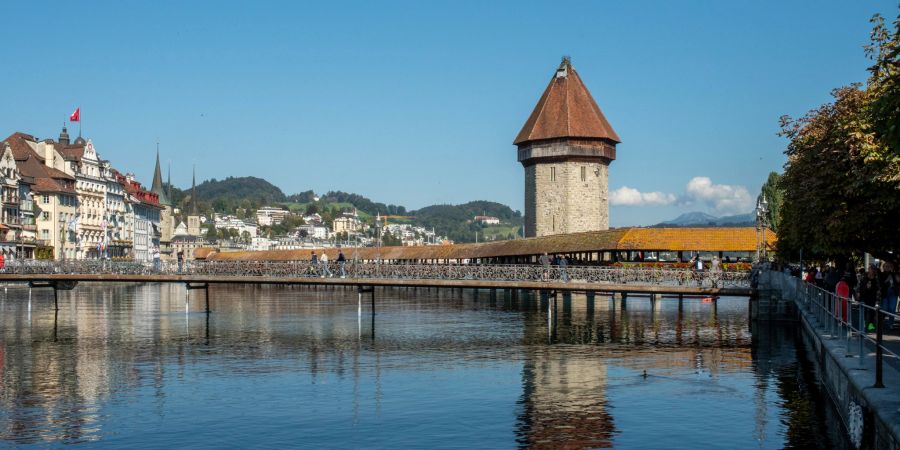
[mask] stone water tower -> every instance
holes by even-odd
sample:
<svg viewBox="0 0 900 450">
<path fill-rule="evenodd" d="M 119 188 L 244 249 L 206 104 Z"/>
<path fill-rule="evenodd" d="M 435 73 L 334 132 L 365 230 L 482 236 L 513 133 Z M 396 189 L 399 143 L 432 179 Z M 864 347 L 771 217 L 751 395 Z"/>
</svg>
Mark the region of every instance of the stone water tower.
<svg viewBox="0 0 900 450">
<path fill-rule="evenodd" d="M 564 59 L 514 142 L 518 149 L 518 159 L 525 168 L 525 236 L 532 237 L 608 229 L 609 220 L 608 197 L 608 167 L 616 155 L 616 145 L 621 141 L 590 94 L 568 58 Z"/>
</svg>

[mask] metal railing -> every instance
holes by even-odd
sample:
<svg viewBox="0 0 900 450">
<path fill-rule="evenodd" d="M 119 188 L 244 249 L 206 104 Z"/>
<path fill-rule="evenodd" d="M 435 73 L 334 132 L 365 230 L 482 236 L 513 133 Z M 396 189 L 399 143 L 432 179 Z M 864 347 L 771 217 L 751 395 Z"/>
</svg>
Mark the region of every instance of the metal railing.
<svg viewBox="0 0 900 450">
<path fill-rule="evenodd" d="M 845 298 L 789 275 L 773 272 L 772 275 L 781 278 L 782 292 L 786 290 L 796 294 L 794 298 L 798 304 L 812 314 L 821 329 L 822 334 L 834 339 L 846 340 L 846 355 L 851 356 L 855 355 L 858 360 L 858 368 L 862 369 L 869 354 L 868 345 L 874 347 L 875 359 L 875 379 L 873 387 L 883 388 L 883 360 L 885 352 L 895 358 L 899 355 L 887 348 L 883 343 L 885 321 L 894 321 L 900 319 L 900 315 L 882 308 L 878 301 L 873 307 L 852 298 Z M 875 329 L 869 331 L 868 324 L 872 324 Z M 875 335 L 870 335 L 874 331 Z"/>
<path fill-rule="evenodd" d="M 158 271 L 151 262 L 130 262 L 99 260 L 75 260 L 57 261 L 19 260 L 6 265 L 5 272 L 17 274 L 164 274 L 316 278 L 325 276 L 373 279 L 419 279 L 452 280 L 578 282 L 606 284 L 620 284 L 746 288 L 750 286 L 750 272 L 714 271 L 696 272 L 687 269 L 627 268 L 589 266 L 547 267 L 535 265 L 418 264 L 387 264 L 347 262 L 343 264 L 335 262 L 312 264 L 308 261 L 271 262 L 265 261 L 185 261 L 180 270 L 176 262 L 162 261 Z"/>
</svg>

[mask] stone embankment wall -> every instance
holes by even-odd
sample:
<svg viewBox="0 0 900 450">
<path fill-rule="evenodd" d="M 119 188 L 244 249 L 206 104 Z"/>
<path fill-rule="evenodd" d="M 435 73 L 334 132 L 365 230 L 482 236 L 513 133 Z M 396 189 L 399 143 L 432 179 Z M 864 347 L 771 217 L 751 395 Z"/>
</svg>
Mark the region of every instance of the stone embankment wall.
<svg viewBox="0 0 900 450">
<path fill-rule="evenodd" d="M 758 292 L 759 314 L 753 317 L 764 321 L 768 318 L 781 319 L 781 311 L 792 311 L 802 331 L 806 351 L 811 360 L 816 361 L 818 375 L 822 386 L 831 398 L 852 442 L 859 448 L 900 449 L 900 373 L 885 362 L 883 370 L 884 388 L 874 388 L 875 374 L 875 354 L 873 345 L 865 346 L 860 364 L 859 345 L 855 334 L 848 342 L 846 332 L 832 331 L 827 325 L 819 322 L 804 300 L 805 292 L 799 279 L 777 272 L 764 271 L 759 274 Z M 794 305 L 789 308 L 786 303 Z"/>
<path fill-rule="evenodd" d="M 753 320 L 785 320 L 792 321 L 797 319 L 797 313 L 794 299 L 797 294 L 795 284 L 788 282 L 790 278 L 781 273 L 767 270 L 755 270 L 751 278 L 756 277 L 755 292 L 750 303 L 750 315 Z"/>
</svg>

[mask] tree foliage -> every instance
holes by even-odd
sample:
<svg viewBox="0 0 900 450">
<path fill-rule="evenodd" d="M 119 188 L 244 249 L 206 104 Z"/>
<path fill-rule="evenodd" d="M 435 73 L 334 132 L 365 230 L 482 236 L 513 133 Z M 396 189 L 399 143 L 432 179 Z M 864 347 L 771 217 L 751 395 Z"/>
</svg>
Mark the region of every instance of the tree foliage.
<svg viewBox="0 0 900 450">
<path fill-rule="evenodd" d="M 900 247 L 897 219 L 900 215 L 900 187 L 897 182 L 896 159 L 886 158 L 887 148 L 875 137 L 868 114 L 874 94 L 858 85 L 833 90 L 834 102 L 816 108 L 797 120 L 782 117 L 782 134 L 790 140 L 786 152 L 788 158 L 781 184 L 785 191 L 779 230 L 778 252 L 791 259 L 802 249 L 812 256 L 836 257 L 867 252 L 881 258 L 894 259 Z"/>
<path fill-rule="evenodd" d="M 799 119 L 782 118 L 782 135 L 790 139 L 787 150 L 788 160 L 780 186 L 785 190 L 778 244 L 778 252 L 790 257 L 802 249 L 815 256 L 837 258 L 867 252 L 883 259 L 897 261 L 900 249 L 900 235 L 897 222 L 900 217 L 900 75 L 898 60 L 900 49 L 900 23 L 895 22 L 893 31 L 889 30 L 879 15 L 872 18 L 873 28 L 870 44 L 866 46 L 866 54 L 876 62 L 870 69 L 870 77 L 866 85 L 858 84 L 833 90 L 834 101 L 811 111 Z"/>
<path fill-rule="evenodd" d="M 781 180 L 781 176 L 776 172 L 771 172 L 762 187 L 757 200 L 759 203 L 764 197 L 768 205 L 767 220 L 772 230 L 777 232 L 780 221 L 780 217 L 783 200 L 783 191 L 779 184 Z"/>
<path fill-rule="evenodd" d="M 876 14 L 872 19 L 873 27 L 870 44 L 866 46 L 866 54 L 876 62 L 869 69 L 871 76 L 869 82 L 869 89 L 873 96 L 870 107 L 872 129 L 881 142 L 891 150 L 894 155 L 900 154 L 900 58 L 900 20 L 895 20 L 893 31 L 889 30 L 881 16 Z"/>
</svg>

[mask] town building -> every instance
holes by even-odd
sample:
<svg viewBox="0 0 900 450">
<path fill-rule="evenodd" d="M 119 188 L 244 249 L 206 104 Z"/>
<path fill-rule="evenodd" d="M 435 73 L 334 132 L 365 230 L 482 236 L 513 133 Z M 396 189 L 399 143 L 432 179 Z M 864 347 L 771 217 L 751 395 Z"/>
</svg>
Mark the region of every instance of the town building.
<svg viewBox="0 0 900 450">
<path fill-rule="evenodd" d="M 190 261 L 194 260 L 194 252 L 195 250 L 204 246 L 205 242 L 202 237 L 190 235 L 188 232 L 188 228 L 183 221 L 175 229 L 171 241 L 171 246 L 174 257 L 176 260 L 179 253 L 182 255 L 185 261 Z"/>
<path fill-rule="evenodd" d="M 500 224 L 500 219 L 496 217 L 490 216 L 480 215 L 474 217 L 473 221 L 477 223 L 483 223 L 481 224 L 491 225 Z"/>
<path fill-rule="evenodd" d="M 298 234 L 301 238 L 305 237 L 318 240 L 324 240 L 328 239 L 329 235 L 329 231 L 327 227 L 320 225 L 312 223 L 306 223 L 306 224 L 298 226 L 296 230 Z"/>
<path fill-rule="evenodd" d="M 19 243 L 22 238 L 22 222 L 20 212 L 20 192 L 19 187 L 20 175 L 11 150 L 8 145 L 1 145 L 2 152 L 0 156 L 0 201 L 2 201 L 2 209 L 0 209 L 0 252 L 6 259 L 20 254 L 19 250 Z"/>
<path fill-rule="evenodd" d="M 258 228 L 256 224 L 250 223 L 231 215 L 222 215 L 216 214 L 214 225 L 217 230 L 235 230 L 239 238 L 248 237 L 250 240 L 258 235 Z M 187 229 L 191 229 L 189 225 Z"/>
<path fill-rule="evenodd" d="M 317 213 L 313 213 L 303 217 L 304 222 L 307 224 L 320 224 L 324 221 L 323 220 L 322 216 Z"/>
<path fill-rule="evenodd" d="M 525 169 L 525 236 L 531 237 L 592 231 L 607 230 L 609 221 L 608 202 L 608 166 L 616 156 L 616 145 L 621 141 L 597 105 L 568 58 L 564 58 L 530 116 L 513 142 L 518 148 L 518 160 Z"/>
<path fill-rule="evenodd" d="M 58 149 L 65 162 L 65 172 L 75 177 L 76 194 L 78 201 L 75 224 L 76 244 L 76 259 L 97 259 L 104 253 L 106 242 L 106 193 L 107 183 L 101 176 L 101 171 L 99 158 L 90 138 L 83 144 L 69 145 L 65 126 L 60 135 Z"/>
<path fill-rule="evenodd" d="M 349 233 L 349 234 L 361 232 L 365 229 L 365 225 L 358 217 L 355 212 L 351 215 L 346 213 L 339 217 L 333 220 L 333 231 L 336 233 Z"/>
<path fill-rule="evenodd" d="M 154 248 L 159 246 L 160 232 L 160 222 L 161 212 L 163 208 L 159 203 L 158 195 L 145 189 L 135 178 L 133 174 L 122 175 L 118 174 L 117 178 L 127 194 L 127 201 L 131 203 L 133 214 L 133 257 L 135 261 L 144 262 L 151 262 Z"/>
<path fill-rule="evenodd" d="M 134 216 L 132 203 L 128 199 L 125 188 L 117 178 L 118 172 L 112 168 L 110 161 L 101 161 L 100 165 L 101 171 L 101 177 L 106 184 L 105 245 L 104 257 L 111 258 L 131 258 L 133 247 Z"/>
<path fill-rule="evenodd" d="M 290 212 L 282 208 L 268 207 L 263 207 L 256 211 L 257 224 L 261 226 L 272 226 L 281 224 L 290 213 Z"/>
<path fill-rule="evenodd" d="M 34 208 L 34 199 L 32 193 L 32 186 L 34 183 L 34 179 L 19 172 L 18 187 L 20 203 L 19 202 L 20 233 L 16 240 L 18 250 L 17 257 L 29 259 L 34 258 L 34 251 L 37 241 L 37 231 Z"/>
<path fill-rule="evenodd" d="M 63 156 L 56 149 L 56 144 L 51 140 L 38 142 L 35 137 L 21 132 L 16 132 L 4 140 L 11 150 L 22 180 L 31 183 L 28 190 L 33 201 L 30 205 L 35 222 L 34 229 L 36 240 L 33 254 L 35 258 L 75 259 L 77 254 L 76 236 L 77 210 L 78 203 L 75 177 L 65 172 L 66 166 Z M 79 138 L 75 145 L 85 145 L 85 141 Z M 27 190 L 19 184 L 20 200 L 22 192 Z M 20 202 L 20 212 L 27 209 Z M 23 238 L 27 235 L 23 228 Z"/>
<path fill-rule="evenodd" d="M 270 250 L 274 245 L 276 241 L 270 239 L 265 237 L 261 237 L 257 236 L 252 238 L 249 250 L 258 251 L 263 251 Z"/>
</svg>

